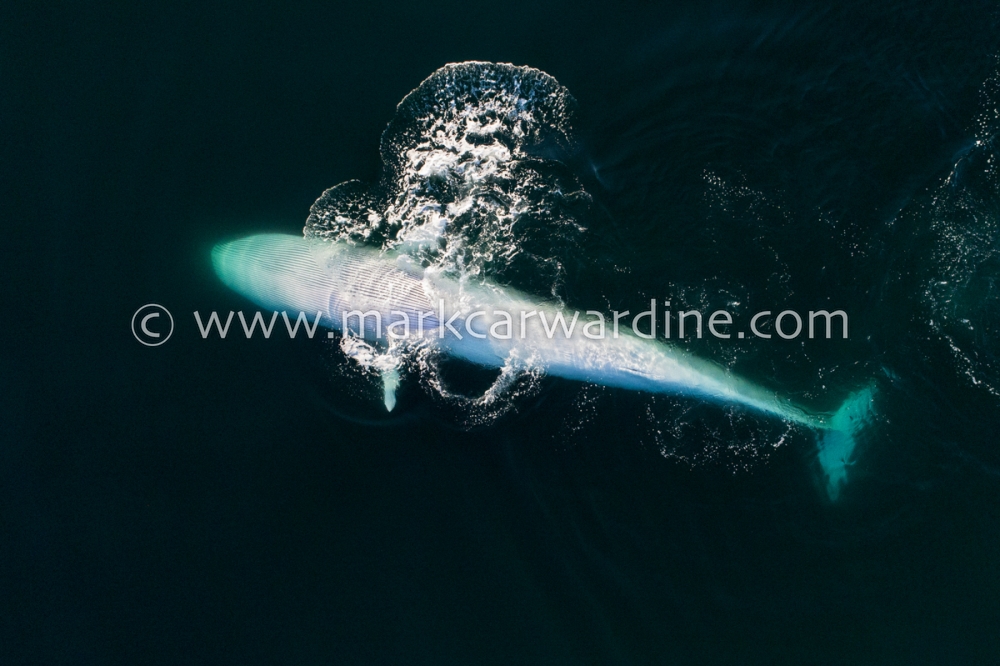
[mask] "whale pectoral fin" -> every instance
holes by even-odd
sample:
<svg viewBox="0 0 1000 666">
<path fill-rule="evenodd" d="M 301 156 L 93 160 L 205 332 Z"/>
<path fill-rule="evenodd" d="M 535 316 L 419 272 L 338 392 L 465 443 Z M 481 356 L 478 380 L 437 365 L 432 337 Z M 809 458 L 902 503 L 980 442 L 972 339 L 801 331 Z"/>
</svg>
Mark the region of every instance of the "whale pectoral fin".
<svg viewBox="0 0 1000 666">
<path fill-rule="evenodd" d="M 381 376 L 384 394 L 384 403 L 387 411 L 391 412 L 394 408 L 396 404 L 396 391 L 400 382 L 400 377 L 398 369 L 394 367 L 382 371 Z"/>
</svg>

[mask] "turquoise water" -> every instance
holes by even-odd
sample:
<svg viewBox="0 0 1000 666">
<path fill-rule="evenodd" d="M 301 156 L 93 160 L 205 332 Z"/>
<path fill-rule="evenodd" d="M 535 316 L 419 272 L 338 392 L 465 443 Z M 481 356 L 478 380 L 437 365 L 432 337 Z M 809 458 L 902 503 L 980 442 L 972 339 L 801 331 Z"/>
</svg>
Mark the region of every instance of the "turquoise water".
<svg viewBox="0 0 1000 666">
<path fill-rule="evenodd" d="M 755 7 L 723 3 L 707 8 L 560 6 L 265 9 L 241 6 L 71 10 L 2 9 L 0 104 L 6 312 L 0 463 L 0 658 L 5 663 L 991 663 L 1000 653 L 997 625 L 1000 374 L 997 340 L 1000 95 L 996 6 L 989 3 Z M 191 312 L 256 310 L 215 278 L 208 257 L 214 243 L 260 232 L 302 233 L 302 229 L 391 247 L 458 279 L 496 281 L 573 307 L 641 311 L 655 297 L 679 309 L 730 309 L 741 322 L 760 310 L 844 309 L 850 316 L 849 340 L 688 339 L 681 346 L 812 410 L 832 414 L 849 394 L 873 385 L 875 410 L 844 470 L 848 480 L 832 502 L 812 432 L 771 417 L 681 396 L 651 395 L 543 376 L 527 369 L 507 375 L 427 354 L 409 358 L 390 415 L 378 379 L 336 339 L 242 336 L 201 339 Z M 482 152 L 473 162 L 428 168 L 406 160 L 456 99 L 496 100 L 505 82 L 477 80 L 473 91 L 440 85 L 435 101 L 407 95 L 442 65 L 470 59 L 531 66 L 551 76 L 524 137 L 490 153 L 489 113 L 461 138 L 442 124 L 441 148 L 460 140 Z M 178 326 L 162 348 L 139 345 L 128 327 L 135 310 L 151 301 L 168 307 Z"/>
</svg>

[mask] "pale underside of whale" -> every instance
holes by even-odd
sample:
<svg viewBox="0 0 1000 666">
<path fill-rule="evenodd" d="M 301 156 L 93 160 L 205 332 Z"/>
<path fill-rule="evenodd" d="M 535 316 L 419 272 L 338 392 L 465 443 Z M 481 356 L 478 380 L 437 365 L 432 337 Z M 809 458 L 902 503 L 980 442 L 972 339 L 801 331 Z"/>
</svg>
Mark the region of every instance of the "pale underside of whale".
<svg viewBox="0 0 1000 666">
<path fill-rule="evenodd" d="M 479 282 L 459 281 L 439 276 L 414 264 L 407 256 L 343 242 L 316 241 L 290 235 L 263 234 L 218 245 L 212 251 L 212 263 L 222 282 L 260 307 L 277 312 L 319 314 L 322 325 L 344 332 L 345 316 L 349 332 L 377 344 L 417 344 L 434 346 L 443 353 L 486 367 L 503 368 L 515 362 L 560 377 L 607 386 L 656 393 L 690 396 L 719 403 L 736 404 L 803 426 L 816 434 L 819 460 L 830 499 L 836 499 L 847 477 L 858 434 L 871 411 L 872 389 L 867 387 L 851 395 L 834 414 L 813 413 L 715 364 L 692 356 L 664 342 L 637 337 L 624 327 L 616 334 L 608 328 L 599 336 L 586 335 L 582 324 L 570 329 L 554 325 L 563 308 L 506 287 Z M 391 366 L 383 371 L 385 405 L 391 411 L 400 377 Z"/>
</svg>

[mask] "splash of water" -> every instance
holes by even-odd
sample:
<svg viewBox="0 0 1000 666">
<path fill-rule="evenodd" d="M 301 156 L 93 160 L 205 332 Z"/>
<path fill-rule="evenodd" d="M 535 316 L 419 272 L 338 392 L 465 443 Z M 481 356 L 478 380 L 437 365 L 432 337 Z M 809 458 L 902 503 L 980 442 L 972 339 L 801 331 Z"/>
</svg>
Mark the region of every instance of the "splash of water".
<svg viewBox="0 0 1000 666">
<path fill-rule="evenodd" d="M 998 141 L 1000 130 L 1000 68 L 980 88 L 980 111 L 974 123 L 974 141 L 959 157 L 949 175 L 934 193 L 928 206 L 931 230 L 935 243 L 932 255 L 933 274 L 925 284 L 923 299 L 930 311 L 929 324 L 933 332 L 946 342 L 959 372 L 972 384 L 1000 398 L 1000 348 L 995 337 L 1000 330 L 1000 155 Z"/>
<path fill-rule="evenodd" d="M 486 277 L 534 293 L 550 294 L 560 301 L 566 258 L 581 253 L 586 230 L 582 222 L 592 200 L 561 160 L 576 148 L 571 127 L 576 101 L 554 78 L 536 69 L 505 64 L 470 62 L 448 65 L 435 72 L 402 100 L 381 139 L 382 175 L 376 184 L 348 181 L 329 189 L 313 204 L 304 231 L 306 238 L 363 243 L 402 253 L 408 270 L 424 275 L 425 290 L 432 296 L 438 278 L 445 276 L 463 284 Z M 422 385 L 435 397 L 463 409 L 470 424 L 486 422 L 511 409 L 514 395 L 537 391 L 539 376 L 528 359 L 510 358 L 491 386 L 475 397 L 451 391 L 440 369 L 440 359 L 426 348 L 380 350 L 356 340 L 342 343 L 351 358 L 376 373 L 407 365 L 419 371 Z"/>
</svg>

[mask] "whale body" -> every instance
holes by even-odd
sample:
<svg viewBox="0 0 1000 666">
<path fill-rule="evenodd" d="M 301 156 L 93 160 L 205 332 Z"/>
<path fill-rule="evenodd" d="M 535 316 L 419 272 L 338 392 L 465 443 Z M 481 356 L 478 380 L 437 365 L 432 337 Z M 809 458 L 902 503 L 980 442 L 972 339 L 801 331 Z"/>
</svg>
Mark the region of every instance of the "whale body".
<svg viewBox="0 0 1000 666">
<path fill-rule="evenodd" d="M 720 403 L 736 404 L 795 423 L 815 432 L 828 497 L 836 500 L 846 479 L 858 434 L 870 416 L 873 390 L 870 386 L 851 394 L 834 413 L 814 413 L 711 362 L 700 359 L 661 341 L 639 337 L 625 327 L 611 331 L 610 324 L 597 335 L 584 318 L 573 325 L 564 308 L 504 286 L 446 278 L 413 263 L 408 256 L 345 242 L 318 241 L 292 235 L 260 234 L 217 245 L 212 250 L 213 268 L 224 284 L 261 307 L 276 312 L 317 314 L 322 326 L 361 337 L 376 344 L 403 342 L 431 345 L 444 353 L 485 367 L 503 368 L 514 360 L 558 377 L 633 390 L 689 396 Z M 399 377 L 393 367 L 383 371 L 386 408 L 393 409 Z"/>
</svg>

